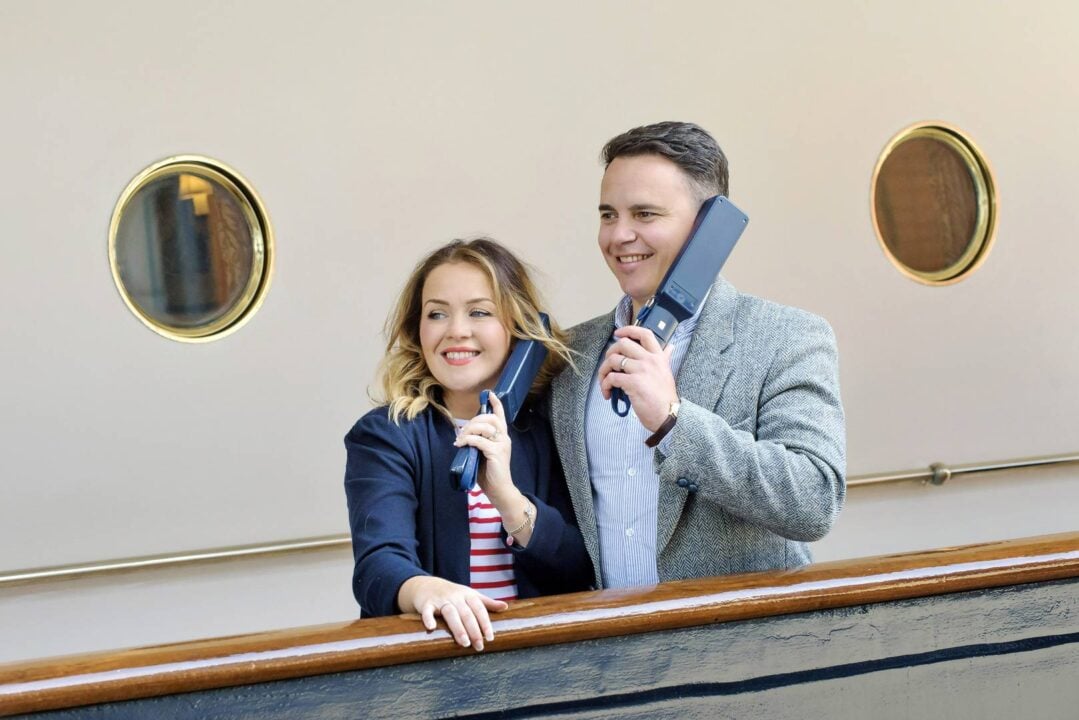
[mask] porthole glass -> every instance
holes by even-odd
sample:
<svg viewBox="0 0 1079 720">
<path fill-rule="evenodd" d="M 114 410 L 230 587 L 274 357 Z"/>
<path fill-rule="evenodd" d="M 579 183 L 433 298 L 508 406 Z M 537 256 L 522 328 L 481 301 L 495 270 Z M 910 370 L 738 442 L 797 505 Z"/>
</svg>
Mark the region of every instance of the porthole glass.
<svg viewBox="0 0 1079 720">
<path fill-rule="evenodd" d="M 109 237 L 109 256 L 114 280 L 125 303 L 144 324 L 160 334 L 176 340 L 196 342 L 219 338 L 239 328 L 260 305 L 269 284 L 272 262 L 272 232 L 263 206 L 253 188 L 233 170 L 219 162 L 200 156 L 179 156 L 156 163 L 137 175 L 122 193 L 113 214 Z"/>
<path fill-rule="evenodd" d="M 996 224 L 996 198 L 995 183 L 987 162 L 973 142 L 957 129 L 940 123 L 919 123 L 894 136 L 882 151 L 873 175 L 871 210 L 873 226 L 885 255 L 905 275 L 920 282 L 933 285 L 954 283 L 968 275 L 984 261 L 992 245 Z"/>
</svg>

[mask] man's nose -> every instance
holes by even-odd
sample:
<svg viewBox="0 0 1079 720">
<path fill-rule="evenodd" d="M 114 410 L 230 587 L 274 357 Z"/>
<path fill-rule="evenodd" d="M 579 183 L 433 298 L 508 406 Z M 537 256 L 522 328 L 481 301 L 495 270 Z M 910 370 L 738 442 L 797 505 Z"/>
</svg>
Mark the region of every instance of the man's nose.
<svg viewBox="0 0 1079 720">
<path fill-rule="evenodd" d="M 609 237 L 612 242 L 625 243 L 632 242 L 636 237 L 636 233 L 631 224 L 628 220 L 620 219 L 608 226 Z"/>
</svg>

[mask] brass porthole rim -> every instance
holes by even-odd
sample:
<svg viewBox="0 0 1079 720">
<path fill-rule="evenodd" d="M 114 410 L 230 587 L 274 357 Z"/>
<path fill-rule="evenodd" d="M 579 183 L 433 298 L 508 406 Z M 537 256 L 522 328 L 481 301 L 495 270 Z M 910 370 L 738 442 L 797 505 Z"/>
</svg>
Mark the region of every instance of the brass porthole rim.
<svg viewBox="0 0 1079 720">
<path fill-rule="evenodd" d="M 989 162 L 975 142 L 958 127 L 942 121 L 921 121 L 901 129 L 886 143 L 878 158 L 871 178 L 869 198 L 871 221 L 878 244 L 889 261 L 901 274 L 919 283 L 931 286 L 945 286 L 959 282 L 977 270 L 985 261 L 995 241 L 999 208 L 995 175 Z M 879 175 L 884 164 L 896 147 L 906 141 L 918 137 L 932 137 L 943 140 L 960 153 L 966 161 L 978 194 L 977 202 L 978 206 L 976 224 L 971 246 L 955 264 L 941 271 L 931 272 L 915 270 L 900 260 L 885 243 L 876 212 L 876 192 Z"/>
<path fill-rule="evenodd" d="M 167 157 L 150 165 L 136 175 L 122 191 L 111 215 L 108 239 L 109 264 L 115 286 L 123 302 L 137 319 L 155 333 L 169 339 L 187 343 L 206 343 L 226 337 L 245 325 L 261 306 L 269 289 L 275 259 L 273 230 L 265 205 L 252 184 L 232 167 L 218 160 L 198 154 L 184 154 Z M 183 328 L 169 325 L 148 316 L 132 299 L 123 284 L 119 271 L 116 249 L 116 237 L 123 212 L 134 195 L 149 182 L 177 169 L 188 170 L 219 183 L 235 196 L 253 233 L 252 271 L 242 294 L 230 311 L 213 322 L 197 328 Z"/>
</svg>

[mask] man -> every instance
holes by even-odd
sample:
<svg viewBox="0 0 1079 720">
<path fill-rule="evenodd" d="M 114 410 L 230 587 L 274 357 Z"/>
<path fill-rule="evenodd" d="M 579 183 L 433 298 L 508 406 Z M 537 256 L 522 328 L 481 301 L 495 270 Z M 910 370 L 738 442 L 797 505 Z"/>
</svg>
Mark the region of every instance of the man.
<svg viewBox="0 0 1079 720">
<path fill-rule="evenodd" d="M 651 332 L 632 325 L 636 312 L 654 293 L 688 237 L 699 207 L 710 195 L 727 195 L 727 160 L 713 138 L 700 127 L 688 123 L 666 122 L 633 129 L 609 141 L 602 154 L 606 168 L 600 191 L 599 248 L 625 295 L 614 311 L 572 328 L 571 347 L 580 354 L 576 372 L 568 368 L 552 384 L 552 424 L 577 517 L 595 569 L 597 588 L 649 585 L 660 581 L 801 566 L 812 559 L 805 543 L 825 536 L 839 511 L 845 495 L 845 428 L 839 394 L 836 344 L 829 324 L 812 314 L 742 294 L 719 276 L 696 316 L 680 324 L 667 347 L 662 349 Z M 633 412 L 623 419 L 611 409 L 611 389 L 620 388 L 629 396 Z"/>
</svg>

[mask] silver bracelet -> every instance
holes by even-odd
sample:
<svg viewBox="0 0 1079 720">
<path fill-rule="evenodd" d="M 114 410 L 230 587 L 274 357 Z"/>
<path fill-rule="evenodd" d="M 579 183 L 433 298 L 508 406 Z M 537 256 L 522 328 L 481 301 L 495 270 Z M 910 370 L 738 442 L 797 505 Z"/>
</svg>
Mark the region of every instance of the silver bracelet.
<svg viewBox="0 0 1079 720">
<path fill-rule="evenodd" d="M 516 528 L 512 530 L 507 528 L 507 545 L 512 545 L 515 540 L 514 536 L 527 526 L 533 531 L 535 527 L 535 521 L 536 511 L 534 506 L 530 501 L 526 500 L 526 507 L 524 510 L 525 520 Z"/>
</svg>

